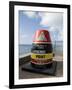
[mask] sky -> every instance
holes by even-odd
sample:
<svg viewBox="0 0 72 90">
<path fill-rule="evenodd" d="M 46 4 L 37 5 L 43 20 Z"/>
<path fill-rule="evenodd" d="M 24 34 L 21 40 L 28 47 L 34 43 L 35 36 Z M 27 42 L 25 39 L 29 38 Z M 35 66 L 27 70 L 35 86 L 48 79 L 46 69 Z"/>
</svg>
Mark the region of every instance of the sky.
<svg viewBox="0 0 72 90">
<path fill-rule="evenodd" d="M 19 13 L 19 44 L 32 44 L 34 33 L 35 35 L 36 30 L 46 29 L 47 30 L 50 32 L 51 40 L 54 41 L 63 41 L 63 13 L 52 12 L 48 12 L 40 11 L 42 12 L 38 11 L 28 11 L 20 10 Z"/>
</svg>

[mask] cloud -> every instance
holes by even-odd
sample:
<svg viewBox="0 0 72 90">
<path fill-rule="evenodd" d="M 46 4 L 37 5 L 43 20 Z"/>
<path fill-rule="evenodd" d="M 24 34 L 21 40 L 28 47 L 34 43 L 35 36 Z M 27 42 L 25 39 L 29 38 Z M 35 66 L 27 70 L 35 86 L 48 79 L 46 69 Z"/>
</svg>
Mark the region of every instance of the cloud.
<svg viewBox="0 0 72 90">
<path fill-rule="evenodd" d="M 23 14 L 27 15 L 29 18 L 37 18 L 35 17 L 40 18 L 41 18 L 41 21 L 39 22 L 41 26 L 42 25 L 44 27 L 52 26 L 56 27 L 60 27 L 61 28 L 63 24 L 63 13 L 59 13 L 55 12 L 57 13 L 53 12 L 43 12 L 29 11 L 23 11 Z"/>
<path fill-rule="evenodd" d="M 48 31 L 50 32 L 52 41 L 56 41 L 54 40 L 59 41 L 63 40 L 63 13 L 59 13 L 47 12 L 39 12 L 38 15 L 41 19 L 40 24 L 40 25 L 44 27 L 48 27 Z"/>
<path fill-rule="evenodd" d="M 63 39 L 63 29 L 58 28 L 54 27 L 51 27 L 47 30 L 50 32 L 51 40 L 54 41 L 62 41 Z"/>
<path fill-rule="evenodd" d="M 39 12 L 38 16 L 41 18 L 40 26 L 41 25 L 45 27 L 50 26 L 55 26 L 57 27 L 60 26 L 58 27 L 62 26 L 63 22 L 63 14 L 61 13 L 51 13 L 47 12 L 49 13 L 45 12 Z"/>
<path fill-rule="evenodd" d="M 32 11 L 26 11 L 22 13 L 25 14 L 30 18 L 32 18 L 36 17 L 36 12 Z"/>
<path fill-rule="evenodd" d="M 61 41 L 63 41 L 63 29 L 61 30 L 59 30 L 59 36 L 58 40 Z"/>
<path fill-rule="evenodd" d="M 40 19 L 39 22 L 39 26 L 44 28 L 48 28 L 48 29 L 50 32 L 52 40 L 55 41 L 53 40 L 59 41 L 63 40 L 63 13 L 59 13 L 47 12 L 42 12 L 28 11 L 23 11 L 24 16 L 25 15 L 27 15 L 28 18 L 36 18 L 37 16 L 37 20 L 39 18 Z M 26 32 L 26 34 L 22 32 L 20 36 L 20 44 L 23 43 L 32 43 L 32 39 L 33 39 L 32 35 L 30 35 L 28 36 Z"/>
</svg>

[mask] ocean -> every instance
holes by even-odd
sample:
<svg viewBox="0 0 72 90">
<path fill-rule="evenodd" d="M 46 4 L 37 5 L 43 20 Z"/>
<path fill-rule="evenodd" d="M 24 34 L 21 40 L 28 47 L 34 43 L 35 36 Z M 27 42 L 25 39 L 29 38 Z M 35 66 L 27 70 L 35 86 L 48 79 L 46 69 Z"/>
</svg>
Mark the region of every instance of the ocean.
<svg viewBox="0 0 72 90">
<path fill-rule="evenodd" d="M 56 55 L 63 55 L 63 42 L 61 41 L 56 41 L 58 42 L 54 42 L 52 43 L 53 47 L 53 51 L 55 54 Z M 23 55 L 27 54 L 31 52 L 32 45 L 30 44 L 21 44 L 23 45 L 19 45 L 19 56 L 22 55 Z"/>
</svg>

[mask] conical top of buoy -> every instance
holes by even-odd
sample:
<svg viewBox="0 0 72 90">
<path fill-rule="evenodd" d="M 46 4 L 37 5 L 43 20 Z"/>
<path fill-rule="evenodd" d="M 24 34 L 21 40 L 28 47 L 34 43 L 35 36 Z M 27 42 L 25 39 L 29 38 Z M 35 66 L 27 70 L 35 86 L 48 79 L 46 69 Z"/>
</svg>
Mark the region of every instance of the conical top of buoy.
<svg viewBox="0 0 72 90">
<path fill-rule="evenodd" d="M 46 30 L 37 30 L 35 33 L 35 34 L 34 38 L 33 43 L 51 43 L 51 40 L 49 32 Z"/>
</svg>

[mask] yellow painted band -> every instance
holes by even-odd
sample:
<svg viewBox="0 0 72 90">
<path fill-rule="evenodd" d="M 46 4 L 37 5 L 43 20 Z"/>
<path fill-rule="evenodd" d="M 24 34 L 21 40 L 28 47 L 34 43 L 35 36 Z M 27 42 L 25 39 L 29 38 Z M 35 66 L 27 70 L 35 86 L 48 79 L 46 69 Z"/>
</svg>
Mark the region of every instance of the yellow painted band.
<svg viewBox="0 0 72 90">
<path fill-rule="evenodd" d="M 53 57 L 53 53 L 41 54 L 36 54 L 32 53 L 31 56 L 32 59 L 42 59 L 40 58 L 45 59 L 52 59 Z"/>
</svg>

